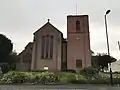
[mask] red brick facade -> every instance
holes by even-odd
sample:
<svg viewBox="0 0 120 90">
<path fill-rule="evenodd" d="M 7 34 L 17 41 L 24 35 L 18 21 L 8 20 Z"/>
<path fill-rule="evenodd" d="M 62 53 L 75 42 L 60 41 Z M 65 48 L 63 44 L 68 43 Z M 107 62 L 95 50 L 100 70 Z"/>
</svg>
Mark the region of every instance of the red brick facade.
<svg viewBox="0 0 120 90">
<path fill-rule="evenodd" d="M 68 16 L 67 19 L 67 41 L 68 39 L 67 44 L 67 68 L 70 69 L 78 69 L 76 68 L 79 67 L 86 67 L 91 65 L 91 58 L 90 54 L 91 56 L 90 46 L 89 31 L 89 25 L 88 16 L 86 15 L 81 15 L 79 16 Z M 78 63 L 79 61 L 78 60 L 82 61 L 82 66 L 80 63 L 79 65 L 81 66 L 78 66 L 77 61 Z M 77 67 L 76 66 L 77 64 Z"/>
<path fill-rule="evenodd" d="M 81 68 L 86 67 L 91 65 L 91 54 L 90 47 L 89 30 L 89 23 L 88 16 L 86 15 L 79 15 L 75 16 L 67 16 L 67 39 L 64 39 L 63 36 L 62 32 L 61 32 L 56 28 L 48 21 L 44 26 L 39 29 L 34 33 L 34 37 L 32 49 L 31 54 L 32 54 L 31 63 L 31 69 L 34 70 L 43 70 L 45 66 L 46 68 L 47 66 L 48 70 L 54 70 L 52 71 L 58 70 L 58 71 L 62 69 L 70 69 L 74 70 L 78 68 Z M 46 36 L 45 43 L 46 44 L 43 44 L 44 40 L 43 36 Z M 52 39 L 51 40 L 51 35 L 54 38 Z M 52 49 L 48 49 L 52 47 L 50 46 L 53 46 Z M 48 48 L 46 48 L 46 45 L 48 45 Z M 54 44 L 49 44 L 52 42 Z M 49 37 L 48 39 L 46 38 Z M 25 60 L 20 60 L 23 61 Z M 23 66 L 26 67 L 28 66 Z M 23 59 L 22 57 L 21 59 Z M 26 49 L 27 51 L 27 48 Z M 43 51 L 44 50 L 46 51 Z"/>
</svg>

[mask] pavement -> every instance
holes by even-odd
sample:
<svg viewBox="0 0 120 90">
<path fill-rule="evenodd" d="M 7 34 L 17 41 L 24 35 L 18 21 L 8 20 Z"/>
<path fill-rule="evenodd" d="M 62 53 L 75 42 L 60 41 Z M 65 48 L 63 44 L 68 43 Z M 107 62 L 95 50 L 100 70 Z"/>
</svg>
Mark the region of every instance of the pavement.
<svg viewBox="0 0 120 90">
<path fill-rule="evenodd" d="M 112 87 L 107 85 L 96 85 L 84 84 L 81 84 L 77 85 L 0 85 L 0 90 L 120 90 L 120 87 L 116 86 Z"/>
</svg>

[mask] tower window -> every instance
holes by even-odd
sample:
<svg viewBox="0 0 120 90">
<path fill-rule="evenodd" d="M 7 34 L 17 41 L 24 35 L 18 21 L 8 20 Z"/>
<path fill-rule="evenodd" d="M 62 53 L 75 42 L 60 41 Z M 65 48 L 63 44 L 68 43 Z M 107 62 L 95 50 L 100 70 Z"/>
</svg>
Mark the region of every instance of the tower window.
<svg viewBox="0 0 120 90">
<path fill-rule="evenodd" d="M 80 29 L 80 21 L 77 20 L 76 23 L 76 30 L 79 31 Z"/>
</svg>

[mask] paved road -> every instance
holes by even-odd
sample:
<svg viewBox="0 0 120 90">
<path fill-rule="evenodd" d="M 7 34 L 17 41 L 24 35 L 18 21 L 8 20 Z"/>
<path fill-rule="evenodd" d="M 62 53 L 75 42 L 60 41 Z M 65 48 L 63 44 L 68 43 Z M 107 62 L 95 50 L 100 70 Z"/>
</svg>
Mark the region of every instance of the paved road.
<svg viewBox="0 0 120 90">
<path fill-rule="evenodd" d="M 0 90 L 120 90 L 120 87 L 114 87 L 116 86 L 112 87 L 105 85 L 90 85 L 84 84 L 86 85 L 0 85 Z"/>
</svg>

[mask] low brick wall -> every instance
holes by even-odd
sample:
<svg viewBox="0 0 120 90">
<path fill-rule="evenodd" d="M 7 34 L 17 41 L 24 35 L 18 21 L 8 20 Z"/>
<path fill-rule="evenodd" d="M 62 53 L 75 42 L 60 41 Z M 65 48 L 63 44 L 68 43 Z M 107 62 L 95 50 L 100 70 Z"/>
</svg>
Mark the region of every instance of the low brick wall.
<svg viewBox="0 0 120 90">
<path fill-rule="evenodd" d="M 0 85 L 0 90 L 120 90 L 120 87 L 118 86 L 111 87 L 106 85 L 89 85 L 85 84 L 87 85 Z"/>
</svg>

